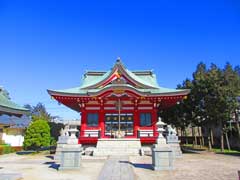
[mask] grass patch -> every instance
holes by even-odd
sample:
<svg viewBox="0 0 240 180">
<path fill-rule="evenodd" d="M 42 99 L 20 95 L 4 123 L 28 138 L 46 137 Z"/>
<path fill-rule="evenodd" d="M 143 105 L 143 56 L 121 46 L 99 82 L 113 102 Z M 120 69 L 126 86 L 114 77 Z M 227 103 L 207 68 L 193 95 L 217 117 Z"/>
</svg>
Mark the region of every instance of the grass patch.
<svg viewBox="0 0 240 180">
<path fill-rule="evenodd" d="M 205 150 L 209 149 L 205 146 L 196 145 L 190 144 L 182 144 L 184 145 L 180 145 L 184 148 L 195 150 Z"/>
<path fill-rule="evenodd" d="M 193 146 L 193 144 L 183 144 L 182 147 L 188 149 L 199 151 L 206 150 L 208 150 L 208 147 L 204 146 L 196 145 Z M 222 152 L 220 148 L 211 148 L 213 149 L 209 152 L 212 152 L 226 154 L 233 154 L 240 155 L 240 151 L 236 150 L 232 150 L 224 149 L 224 152 Z"/>
<path fill-rule="evenodd" d="M 236 150 L 232 150 L 224 149 L 224 152 L 222 152 L 220 148 L 212 148 L 212 151 L 216 153 L 220 153 L 229 154 L 240 154 L 240 151 Z"/>
</svg>

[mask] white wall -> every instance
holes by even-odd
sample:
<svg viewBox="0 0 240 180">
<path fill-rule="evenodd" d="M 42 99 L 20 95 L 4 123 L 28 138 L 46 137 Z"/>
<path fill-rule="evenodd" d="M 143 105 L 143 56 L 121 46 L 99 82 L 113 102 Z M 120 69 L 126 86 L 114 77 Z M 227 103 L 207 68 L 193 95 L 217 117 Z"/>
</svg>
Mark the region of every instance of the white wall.
<svg viewBox="0 0 240 180">
<path fill-rule="evenodd" d="M 6 144 L 10 144 L 12 146 L 23 146 L 24 137 L 21 135 L 8 135 L 5 133 L 3 133 L 2 139 Z"/>
</svg>

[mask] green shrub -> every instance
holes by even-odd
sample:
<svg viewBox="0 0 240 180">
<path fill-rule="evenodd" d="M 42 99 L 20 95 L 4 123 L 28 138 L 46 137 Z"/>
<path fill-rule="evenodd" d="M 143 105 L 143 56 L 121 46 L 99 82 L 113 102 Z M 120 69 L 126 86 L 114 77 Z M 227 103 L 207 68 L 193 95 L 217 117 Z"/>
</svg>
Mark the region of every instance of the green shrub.
<svg viewBox="0 0 240 180">
<path fill-rule="evenodd" d="M 24 149 L 29 150 L 37 150 L 41 147 L 45 147 L 50 145 L 50 128 L 46 120 L 42 119 L 37 119 L 31 123 L 27 129 L 25 134 L 24 141 L 23 146 L 24 144 Z"/>
<path fill-rule="evenodd" d="M 6 154 L 11 153 L 16 151 L 9 145 L 5 144 L 4 145 L 0 145 L 0 156 L 2 154 Z"/>
<path fill-rule="evenodd" d="M 3 154 L 8 154 L 14 152 L 15 152 L 13 148 L 12 150 L 12 147 L 8 145 L 7 146 L 3 146 Z"/>
</svg>

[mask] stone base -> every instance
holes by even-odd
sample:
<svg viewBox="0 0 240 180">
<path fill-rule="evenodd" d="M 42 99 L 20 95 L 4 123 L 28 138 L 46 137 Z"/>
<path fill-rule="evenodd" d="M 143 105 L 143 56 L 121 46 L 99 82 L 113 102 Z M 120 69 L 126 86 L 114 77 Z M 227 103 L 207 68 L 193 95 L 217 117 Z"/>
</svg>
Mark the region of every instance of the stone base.
<svg viewBox="0 0 240 180">
<path fill-rule="evenodd" d="M 60 161 L 60 153 L 64 148 L 65 147 L 67 146 L 65 145 L 74 145 L 79 146 L 78 141 L 79 140 L 75 137 L 65 136 L 59 136 L 57 144 L 57 146 L 54 158 L 55 161 L 58 162 Z"/>
<path fill-rule="evenodd" d="M 123 139 L 99 139 L 97 143 L 97 146 L 93 153 L 94 156 L 107 156 L 111 155 L 112 156 L 117 155 L 115 156 L 124 155 L 129 155 L 136 156 L 140 155 L 141 144 L 140 139 L 125 138 Z"/>
<path fill-rule="evenodd" d="M 173 156 L 174 158 L 178 158 L 182 157 L 182 152 L 180 147 L 179 142 L 177 143 L 169 143 L 169 145 L 171 148 L 173 152 Z"/>
<path fill-rule="evenodd" d="M 62 147 L 61 151 L 59 151 L 60 159 L 60 165 L 59 170 L 75 169 L 79 169 L 81 164 L 81 158 L 82 148 L 80 144 L 64 144 Z"/>
<path fill-rule="evenodd" d="M 56 151 L 54 157 L 55 162 L 60 162 L 61 154 L 62 149 L 63 149 L 66 144 L 57 144 Z"/>
<path fill-rule="evenodd" d="M 78 139 L 74 136 L 59 136 L 58 141 L 57 143 L 60 144 L 78 144 Z"/>
<path fill-rule="evenodd" d="M 161 170 L 172 170 L 173 168 L 173 153 L 170 147 L 165 145 L 162 147 L 153 147 L 152 150 L 152 163 L 153 169 L 158 171 Z"/>
</svg>

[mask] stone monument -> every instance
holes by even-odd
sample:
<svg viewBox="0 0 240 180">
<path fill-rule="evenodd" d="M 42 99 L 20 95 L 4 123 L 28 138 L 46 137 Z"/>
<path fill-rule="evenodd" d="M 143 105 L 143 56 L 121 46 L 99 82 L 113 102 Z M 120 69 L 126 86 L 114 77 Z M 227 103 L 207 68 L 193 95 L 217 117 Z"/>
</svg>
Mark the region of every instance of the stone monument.
<svg viewBox="0 0 240 180">
<path fill-rule="evenodd" d="M 167 144 L 169 144 L 173 151 L 173 156 L 177 158 L 180 157 L 182 157 L 182 153 L 179 143 L 181 142 L 178 139 L 178 138 L 175 128 L 171 128 L 173 127 L 170 125 L 168 125 L 167 128 L 168 133 L 167 138 Z"/>
<path fill-rule="evenodd" d="M 59 170 L 72 169 L 76 169 L 80 168 L 81 162 L 81 157 L 82 149 L 81 144 L 78 144 L 78 140 L 75 134 L 79 131 L 75 128 L 70 128 L 69 125 L 66 125 L 64 129 L 61 130 L 61 135 L 58 140 L 57 145 L 56 153 L 54 158 L 56 162 L 59 162 L 60 164 Z"/>
<path fill-rule="evenodd" d="M 165 131 L 163 127 L 165 124 L 166 123 L 162 122 L 160 116 L 159 119 L 156 125 L 157 125 L 158 129 L 157 129 L 159 134 L 157 140 L 156 144 L 152 146 L 152 161 L 153 169 L 156 170 L 172 170 L 173 168 L 173 153 L 171 147 L 166 143 L 166 139 L 163 136 L 163 132 Z"/>
</svg>

